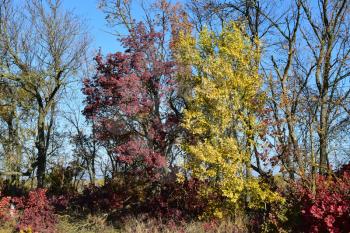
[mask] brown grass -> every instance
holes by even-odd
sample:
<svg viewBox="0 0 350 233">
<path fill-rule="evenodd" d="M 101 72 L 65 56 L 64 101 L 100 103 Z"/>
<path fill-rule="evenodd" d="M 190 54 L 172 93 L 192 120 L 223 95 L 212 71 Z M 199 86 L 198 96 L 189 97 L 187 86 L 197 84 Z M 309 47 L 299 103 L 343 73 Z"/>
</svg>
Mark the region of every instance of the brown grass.
<svg viewBox="0 0 350 233">
<path fill-rule="evenodd" d="M 123 222 L 117 229 L 107 224 L 106 217 L 102 216 L 89 216 L 83 220 L 74 219 L 68 216 L 60 216 L 60 222 L 58 226 L 58 233 L 91 233 L 95 232 L 102 233 L 232 233 L 243 233 L 248 232 L 245 223 L 242 219 L 237 219 L 236 221 L 228 220 L 223 220 L 217 223 L 217 225 L 209 226 L 209 224 L 200 221 L 188 223 L 171 223 L 163 224 L 161 221 L 153 219 L 130 218 Z"/>
<path fill-rule="evenodd" d="M 85 219 L 81 219 L 67 215 L 59 215 L 59 222 L 57 226 L 57 233 L 243 233 L 248 232 L 246 223 L 243 218 L 238 218 L 235 220 L 222 220 L 214 224 L 207 223 L 199 221 L 188 223 L 179 223 L 169 222 L 165 224 L 161 220 L 142 218 L 129 218 L 123 221 L 118 227 L 114 227 L 108 224 L 106 215 L 93 216 L 89 214 Z M 8 226 L 0 227 L 0 233 L 14 233 L 14 224 L 7 224 Z"/>
</svg>

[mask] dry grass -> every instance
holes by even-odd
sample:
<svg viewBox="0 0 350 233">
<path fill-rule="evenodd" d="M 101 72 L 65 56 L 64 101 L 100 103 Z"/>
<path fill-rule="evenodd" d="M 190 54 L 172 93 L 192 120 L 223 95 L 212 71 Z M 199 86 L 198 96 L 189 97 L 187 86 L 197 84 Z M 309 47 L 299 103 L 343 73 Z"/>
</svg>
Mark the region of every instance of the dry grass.
<svg viewBox="0 0 350 233">
<path fill-rule="evenodd" d="M 13 232 L 12 228 L 8 227 L 3 227 L 1 228 L 0 229 L 0 233 L 12 233 Z"/>
<path fill-rule="evenodd" d="M 14 225 L 15 227 L 16 223 L 15 221 L 10 221 L 4 224 L 5 225 L 0 225 L 0 233 L 13 233 Z"/>
<path fill-rule="evenodd" d="M 172 223 L 164 224 L 157 220 L 151 219 L 146 220 L 133 218 L 126 220 L 118 229 L 108 225 L 104 216 L 88 216 L 88 219 L 80 220 L 74 219 L 68 216 L 61 216 L 58 228 L 58 233 L 91 233 L 95 232 L 102 233 L 232 233 L 243 233 L 248 231 L 243 220 L 238 218 L 236 221 L 226 220 L 221 221 L 215 225 L 210 225 L 210 223 L 197 222 L 178 224 Z"/>
<path fill-rule="evenodd" d="M 210 223 L 196 222 L 181 224 L 168 224 L 166 225 L 157 223 L 155 220 L 141 221 L 134 219 L 126 223 L 122 232 L 129 233 L 175 233 L 173 232 L 180 233 L 232 233 L 241 233 L 248 232 L 244 226 L 239 226 L 232 221 L 228 220 L 224 220 L 215 225 L 210 226 Z"/>
<path fill-rule="evenodd" d="M 106 217 L 104 216 L 93 216 L 89 215 L 87 218 L 82 220 L 70 217 L 70 216 L 65 215 L 59 217 L 59 223 L 57 227 L 58 233 L 96 233 L 94 232 L 103 233 L 108 233 L 121 232 L 116 230 L 113 227 L 108 225 L 106 221 Z"/>
<path fill-rule="evenodd" d="M 130 218 L 126 220 L 117 228 L 112 226 L 107 223 L 106 216 L 94 216 L 90 215 L 83 219 L 78 219 L 74 217 L 66 215 L 61 215 L 59 218 L 59 223 L 57 227 L 57 233 L 243 233 L 248 232 L 244 219 L 238 217 L 235 221 L 229 220 L 223 220 L 215 224 L 207 223 L 198 221 L 190 223 L 171 223 L 163 224 L 159 220 L 143 218 Z M 9 225 L 8 227 L 0 227 L 0 233 L 12 233 L 14 228 Z"/>
</svg>

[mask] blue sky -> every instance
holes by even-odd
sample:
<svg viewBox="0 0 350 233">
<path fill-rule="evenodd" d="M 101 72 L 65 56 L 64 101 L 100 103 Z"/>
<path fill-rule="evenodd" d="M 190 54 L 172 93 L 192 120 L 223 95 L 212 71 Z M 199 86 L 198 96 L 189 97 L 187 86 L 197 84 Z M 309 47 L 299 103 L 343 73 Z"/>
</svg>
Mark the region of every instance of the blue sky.
<svg viewBox="0 0 350 233">
<path fill-rule="evenodd" d="M 98 6 L 99 0 L 63 0 L 63 7 L 68 10 L 72 10 L 75 14 L 83 19 L 90 30 L 90 34 L 93 40 L 92 47 L 93 51 L 101 48 L 103 54 L 111 53 L 119 51 L 125 51 L 120 45 L 115 35 L 110 34 L 118 29 L 108 26 L 105 17 L 106 16 Z M 132 12 L 133 16 L 138 20 L 142 20 L 144 13 L 140 5 L 141 0 L 133 0 Z M 187 1 L 185 0 L 173 0 L 169 2 L 175 3 L 177 2 L 184 3 Z"/>
<path fill-rule="evenodd" d="M 63 0 L 62 5 L 66 10 L 73 11 L 73 13 L 82 19 L 87 28 L 92 41 L 88 55 L 92 65 L 95 63 L 92 60 L 99 48 L 101 48 L 102 53 L 106 54 L 124 50 L 115 36 L 110 33 L 117 29 L 107 26 L 107 22 L 105 19 L 105 15 L 100 8 L 98 10 L 98 0 Z M 66 90 L 66 94 L 61 104 L 61 110 L 65 116 L 69 116 L 69 115 L 78 117 L 81 125 L 85 121 L 85 117 L 81 113 L 85 105 L 83 104 L 84 96 L 81 91 L 82 85 L 81 78 L 85 78 L 83 76 L 81 77 L 73 77 L 76 81 L 69 86 L 71 87 Z M 60 121 L 60 127 L 67 129 L 71 128 L 70 122 L 69 124 L 64 117 Z M 68 155 L 71 151 L 68 145 L 65 149 Z"/>
<path fill-rule="evenodd" d="M 63 7 L 70 10 L 73 10 L 75 14 L 84 19 L 84 23 L 89 27 L 90 35 L 93 39 L 92 44 L 92 49 L 95 50 L 101 48 L 103 53 L 115 52 L 120 49 L 120 45 L 115 36 L 110 33 L 114 30 L 108 26 L 105 17 L 104 13 L 98 8 L 98 0 L 63 0 Z"/>
</svg>

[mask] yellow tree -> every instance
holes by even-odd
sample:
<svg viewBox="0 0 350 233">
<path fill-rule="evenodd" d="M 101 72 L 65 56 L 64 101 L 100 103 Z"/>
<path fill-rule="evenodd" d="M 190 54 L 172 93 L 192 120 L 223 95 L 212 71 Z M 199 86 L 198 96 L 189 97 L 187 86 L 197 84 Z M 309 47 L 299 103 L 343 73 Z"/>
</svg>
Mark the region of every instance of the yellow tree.
<svg viewBox="0 0 350 233">
<path fill-rule="evenodd" d="M 281 199 L 278 195 L 267 188 L 257 176 L 253 176 L 251 170 L 251 153 L 256 143 L 255 137 L 262 129 L 262 125 L 257 122 L 256 114 L 262 107 L 264 103 L 264 94 L 261 90 L 262 80 L 258 72 L 258 65 L 260 57 L 260 52 L 257 46 L 252 45 L 251 40 L 236 23 L 231 22 L 225 26 L 219 34 L 205 29 L 199 33 L 198 39 L 188 34 L 181 33 L 177 42 L 175 55 L 182 68 L 179 75 L 179 82 L 185 87 L 183 95 L 187 106 L 184 111 L 183 126 L 190 135 L 183 146 L 188 155 L 185 166 L 190 171 L 190 175 L 208 183 L 208 187 L 201 191 L 203 195 L 208 197 L 213 194 L 223 196 L 225 201 L 221 203 L 209 203 L 208 214 L 218 217 L 234 214 L 238 207 L 258 208 L 274 201 Z"/>
</svg>

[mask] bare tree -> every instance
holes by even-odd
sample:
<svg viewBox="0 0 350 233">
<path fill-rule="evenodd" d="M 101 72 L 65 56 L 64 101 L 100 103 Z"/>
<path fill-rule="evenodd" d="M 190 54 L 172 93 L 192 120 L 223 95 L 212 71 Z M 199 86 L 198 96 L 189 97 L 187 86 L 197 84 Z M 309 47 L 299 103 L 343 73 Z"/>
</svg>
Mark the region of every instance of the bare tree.
<svg viewBox="0 0 350 233">
<path fill-rule="evenodd" d="M 36 0 L 28 0 L 18 6 L 12 5 L 12 10 L 5 12 L 1 19 L 0 45 L 6 52 L 9 66 L 8 68 L 10 75 L 3 78 L 13 81 L 35 99 L 36 137 L 35 145 L 37 152 L 36 162 L 32 165 L 37 168 L 37 177 L 38 187 L 43 187 L 44 183 L 47 155 L 54 124 L 56 119 L 55 112 L 61 91 L 63 90 L 70 77 L 75 74 L 81 65 L 83 55 L 86 51 L 88 46 L 88 39 L 82 23 L 73 13 L 62 9 L 61 0 L 48 0 L 44 1 Z"/>
<path fill-rule="evenodd" d="M 79 116 L 76 115 L 66 116 L 66 119 L 70 124 L 73 128 L 70 133 L 71 142 L 74 147 L 74 157 L 77 157 L 77 161 L 82 159 L 81 167 L 88 173 L 91 184 L 95 185 L 96 181 L 96 163 L 98 158 L 101 151 L 101 145 L 98 140 L 96 133 L 96 129 L 94 125 L 94 120 L 92 120 L 83 125 L 79 120 Z"/>
<path fill-rule="evenodd" d="M 23 142 L 26 138 L 26 128 L 22 123 L 30 118 L 31 108 L 34 99 L 29 95 L 15 81 L 11 80 L 14 74 L 10 72 L 10 68 L 11 64 L 8 59 L 9 57 L 6 49 L 2 43 L 0 43 L 0 87 L 1 91 L 0 96 L 0 127 L 2 131 L 0 135 L 0 144 L 1 146 L 0 153 L 4 159 L 2 175 L 9 175 L 12 181 L 18 181 L 21 173 Z M 14 13 L 9 0 L 2 0 L 0 3 L 0 19 L 3 20 L 7 17 L 12 16 Z M 3 32 L 3 24 L 0 22 L 0 32 Z"/>
<path fill-rule="evenodd" d="M 329 168 L 329 147 L 332 142 L 332 135 L 337 134 L 341 128 L 349 126 L 349 98 L 350 90 L 348 86 L 345 86 L 350 77 L 349 67 L 350 63 L 350 18 L 349 14 L 350 2 L 346 0 L 337 1 L 329 0 L 321 0 L 317 1 L 319 8 L 313 7 L 305 1 L 302 1 L 302 5 L 307 21 L 305 25 L 302 29 L 302 34 L 306 44 L 309 54 L 313 61 L 314 66 L 313 73 L 315 88 L 311 87 L 315 92 L 317 100 L 317 108 L 316 122 L 317 133 L 319 140 L 319 167 L 320 173 L 326 172 Z"/>
</svg>

